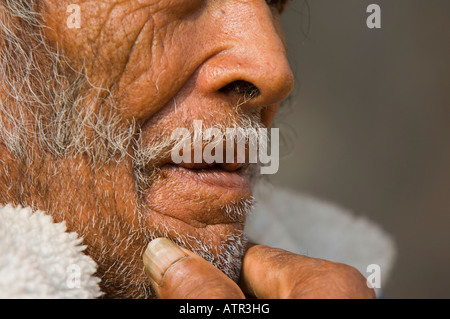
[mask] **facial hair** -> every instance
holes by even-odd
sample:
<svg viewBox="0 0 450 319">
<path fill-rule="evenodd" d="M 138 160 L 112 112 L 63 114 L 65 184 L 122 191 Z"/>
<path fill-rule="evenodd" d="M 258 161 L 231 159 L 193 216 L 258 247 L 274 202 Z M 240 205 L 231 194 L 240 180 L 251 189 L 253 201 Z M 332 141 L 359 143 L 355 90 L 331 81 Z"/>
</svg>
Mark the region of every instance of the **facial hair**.
<svg viewBox="0 0 450 319">
<path fill-rule="evenodd" d="M 5 8 L 0 27 L 1 36 L 0 51 L 1 91 L 6 94 L 0 95 L 0 139 L 18 164 L 25 168 L 34 164 L 37 159 L 50 158 L 49 174 L 45 177 L 48 181 L 62 177 L 64 172 L 60 170 L 64 163 L 83 156 L 93 173 L 83 184 L 96 187 L 98 180 L 104 173 L 105 167 L 113 167 L 116 163 L 129 162 L 137 181 L 136 190 L 152 183 L 153 172 L 158 168 L 152 163 L 166 153 L 168 145 L 164 135 L 150 144 L 142 144 L 141 129 L 133 120 L 127 122 L 120 116 L 115 98 L 109 88 L 97 87 L 90 82 L 83 69 L 75 69 L 67 59 L 47 42 L 39 16 L 35 10 L 33 1 L 11 1 L 3 4 Z M 99 265 L 97 274 L 102 278 L 102 289 L 112 297 L 144 298 L 153 296 L 149 283 L 140 267 L 143 250 L 148 242 L 157 237 L 170 237 L 174 242 L 195 252 L 211 262 L 234 280 L 238 279 L 246 241 L 242 228 L 233 233 L 226 235 L 218 245 L 190 238 L 165 224 L 152 225 L 151 229 L 141 221 L 148 208 L 136 200 L 133 213 L 136 218 L 136 224 L 129 224 L 113 204 L 116 194 L 107 194 L 96 188 L 91 203 L 103 203 L 94 207 L 82 202 L 62 208 L 49 201 L 34 201 L 30 189 L 37 179 L 32 176 L 9 182 L 17 191 L 10 196 L 2 195 L 4 201 L 45 210 L 58 221 L 65 221 L 69 229 L 84 238 L 84 243 L 88 246 L 86 251 Z M 254 199 L 246 199 L 228 205 L 222 209 L 229 214 L 247 215 L 251 209 Z M 247 124 L 241 121 L 239 126 L 260 127 L 257 121 L 247 119 Z M 46 186 L 44 182 L 42 193 L 46 193 Z"/>
</svg>

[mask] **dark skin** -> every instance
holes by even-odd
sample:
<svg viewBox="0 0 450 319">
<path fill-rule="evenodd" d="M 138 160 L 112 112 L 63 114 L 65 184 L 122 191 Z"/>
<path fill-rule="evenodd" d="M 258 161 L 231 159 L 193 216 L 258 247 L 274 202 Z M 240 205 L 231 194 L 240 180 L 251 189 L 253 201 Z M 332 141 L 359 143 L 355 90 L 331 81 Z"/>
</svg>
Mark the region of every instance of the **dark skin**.
<svg viewBox="0 0 450 319">
<path fill-rule="evenodd" d="M 222 89 L 235 81 L 245 81 L 258 89 L 259 94 L 240 106 L 243 113 L 258 110 L 263 124 L 269 127 L 282 100 L 288 96 L 293 87 L 293 75 L 286 58 L 286 52 L 279 16 L 287 1 L 239 0 L 207 1 L 199 0 L 113 0 L 105 1 L 41 0 L 38 7 L 46 25 L 45 35 L 52 46 L 60 48 L 76 69 L 84 69 L 91 83 L 108 89 L 117 101 L 119 117 L 125 122 L 133 119 L 142 129 L 142 142 L 150 141 L 162 131 L 184 126 L 186 119 L 204 119 L 219 122 L 232 115 L 242 96 Z M 132 160 L 127 158 L 103 166 L 101 170 L 93 170 L 83 155 L 56 160 L 34 144 L 33 160 L 18 162 L 3 144 L 0 149 L 4 174 L 0 183 L 0 189 L 4 201 L 32 203 L 41 210 L 63 212 L 54 216 L 57 221 L 66 220 L 69 230 L 83 233 L 88 252 L 99 265 L 99 274 L 106 297 L 132 296 L 136 287 L 152 284 L 144 273 L 142 260 L 136 256 L 147 243 L 142 236 L 129 243 L 129 234 L 124 229 L 140 230 L 134 214 L 138 202 Z M 328 261 L 311 258 L 260 245 L 249 245 L 244 257 L 239 286 L 210 263 L 191 252 L 184 252 L 188 256 L 169 269 L 160 285 L 153 282 L 154 288 L 160 298 L 243 298 L 246 294 L 262 298 L 374 298 L 374 291 L 367 287 L 364 277 L 352 267 Z M 246 219 L 228 220 L 220 209 L 223 205 L 249 198 L 253 194 L 248 186 L 225 190 L 218 185 L 207 185 L 169 174 L 159 179 L 145 190 L 145 227 L 152 232 L 163 224 L 178 232 L 211 243 L 218 251 L 223 237 L 241 232 Z M 66 23 L 68 4 L 79 4 L 82 14 L 82 28 L 69 30 Z M 118 258 L 133 266 L 129 276 L 134 281 L 124 288 L 116 262 Z M 10 187 L 17 180 L 22 180 L 21 188 Z M 99 227 L 98 220 L 108 220 Z"/>
<path fill-rule="evenodd" d="M 242 299 L 249 296 L 267 299 L 350 299 L 366 299 L 375 297 L 373 290 L 367 287 L 365 278 L 355 269 L 346 265 L 298 255 L 282 250 L 261 245 L 249 244 L 244 259 L 241 278 L 238 284 L 231 280 L 208 262 L 188 250 L 182 249 L 186 256 L 180 259 L 176 258 L 163 271 L 162 279 L 155 279 L 150 276 L 153 286 L 159 298 L 174 298 L 178 299 L 187 298 L 198 299 L 211 298 Z"/>
</svg>

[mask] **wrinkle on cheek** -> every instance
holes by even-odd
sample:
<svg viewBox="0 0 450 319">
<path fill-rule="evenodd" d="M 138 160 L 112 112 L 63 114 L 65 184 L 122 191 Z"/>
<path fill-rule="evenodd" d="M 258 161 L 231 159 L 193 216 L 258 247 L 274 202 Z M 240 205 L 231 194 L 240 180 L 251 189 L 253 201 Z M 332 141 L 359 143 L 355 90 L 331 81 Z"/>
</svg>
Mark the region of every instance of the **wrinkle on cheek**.
<svg viewBox="0 0 450 319">
<path fill-rule="evenodd" d="M 143 122 L 165 105 L 181 87 L 200 61 L 210 53 L 204 52 L 193 53 L 194 47 L 205 46 L 198 41 L 209 42 L 199 29 L 198 21 L 202 15 L 204 2 L 199 0 L 147 1 L 143 0 L 113 1 L 104 2 L 94 1 L 77 1 L 81 8 L 82 19 L 80 29 L 70 29 L 65 25 L 69 14 L 65 11 L 71 0 L 62 1 L 48 0 L 46 15 L 49 25 L 52 30 L 53 41 L 57 43 L 67 57 L 75 63 L 74 68 L 85 69 L 90 83 L 97 87 L 109 90 L 116 99 L 124 120 L 132 118 L 138 122 Z"/>
<path fill-rule="evenodd" d="M 152 5 L 155 1 L 142 3 L 141 1 L 116 1 L 107 3 L 95 1 L 79 2 L 81 13 L 81 29 L 69 29 L 66 22 L 70 15 L 66 11 L 72 1 L 48 1 L 42 10 L 45 23 L 48 27 L 46 31 L 51 42 L 57 43 L 67 57 L 76 63 L 75 67 L 85 67 L 90 79 L 94 84 L 103 83 L 107 79 L 110 84 L 116 82 L 125 68 L 131 51 L 143 28 L 151 19 L 154 9 Z"/>
<path fill-rule="evenodd" d="M 92 72 L 92 76 L 98 77 L 100 82 L 108 78 L 111 84 L 117 83 L 123 74 L 138 43 L 142 38 L 151 37 L 153 32 L 147 32 L 153 29 L 151 18 L 151 8 L 147 7 L 130 8 L 127 4 L 115 6 L 104 19 L 104 23 L 99 31 L 99 37 L 93 40 L 92 55 L 87 59 L 91 58 Z M 152 50 L 150 46 L 147 50 Z"/>
<path fill-rule="evenodd" d="M 150 19 L 145 22 L 137 35 L 136 33 L 130 41 L 129 39 L 130 47 L 126 56 L 126 60 L 122 65 L 121 75 L 118 84 L 119 88 L 129 85 L 141 76 L 149 67 L 152 64 L 153 58 L 152 59 L 154 31 L 154 22 Z"/>
<path fill-rule="evenodd" d="M 157 112 L 156 106 L 165 105 L 176 87 L 177 78 L 182 74 L 184 65 L 180 65 L 182 60 L 177 54 L 177 50 L 174 50 L 174 40 L 178 27 L 178 23 L 172 23 L 161 27 L 156 25 L 154 17 L 152 20 L 152 30 L 149 29 L 141 31 L 147 33 L 152 32 L 152 37 L 147 37 L 143 36 L 135 44 L 134 50 L 131 53 L 126 68 L 121 77 L 118 86 L 118 90 L 121 94 L 122 106 L 129 108 L 129 115 L 138 118 L 147 118 L 149 114 Z"/>
<path fill-rule="evenodd" d="M 165 40 L 168 36 L 164 29 L 159 26 L 154 16 L 150 16 L 148 20 L 141 30 L 138 36 L 135 40 L 129 54 L 128 61 L 122 77 L 120 81 L 120 88 L 124 88 L 136 81 L 146 77 L 150 74 L 150 82 L 156 83 L 156 79 L 160 74 L 155 70 L 165 70 L 167 66 L 167 58 L 165 55 Z"/>
</svg>

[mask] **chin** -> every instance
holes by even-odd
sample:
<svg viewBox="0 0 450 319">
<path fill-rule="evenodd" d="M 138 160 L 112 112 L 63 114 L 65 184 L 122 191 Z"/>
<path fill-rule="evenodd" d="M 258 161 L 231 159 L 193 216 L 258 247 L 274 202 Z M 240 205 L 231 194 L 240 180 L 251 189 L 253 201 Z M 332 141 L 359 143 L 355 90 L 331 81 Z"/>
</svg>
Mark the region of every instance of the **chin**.
<svg viewBox="0 0 450 319">
<path fill-rule="evenodd" d="M 220 269 L 233 280 L 237 281 L 239 277 L 242 258 L 245 251 L 247 240 L 244 235 L 245 220 L 253 205 L 253 198 L 248 175 L 241 171 L 234 171 L 230 172 L 215 168 L 205 169 L 189 169 L 168 165 L 160 170 L 151 185 L 142 193 L 139 205 L 145 227 L 150 230 L 152 237 L 166 237 L 177 244 L 194 252 L 209 261 Z"/>
</svg>

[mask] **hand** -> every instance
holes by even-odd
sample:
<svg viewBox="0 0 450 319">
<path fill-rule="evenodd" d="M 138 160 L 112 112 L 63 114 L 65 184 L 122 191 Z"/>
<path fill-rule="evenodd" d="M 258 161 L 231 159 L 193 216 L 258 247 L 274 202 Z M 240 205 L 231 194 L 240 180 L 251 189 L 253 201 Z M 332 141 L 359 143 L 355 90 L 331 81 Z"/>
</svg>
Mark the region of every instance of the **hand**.
<svg viewBox="0 0 450 319">
<path fill-rule="evenodd" d="M 375 298 L 374 290 L 367 287 L 365 278 L 354 268 L 346 265 L 319 259 L 310 258 L 267 246 L 250 244 L 243 260 L 241 279 L 238 285 L 210 263 L 192 252 L 177 246 L 167 239 L 161 238 L 151 242 L 144 255 L 145 270 L 151 281 L 158 298 L 187 298 L 191 299 L 202 298 L 236 299 L 245 298 L 245 294 L 261 298 Z"/>
<path fill-rule="evenodd" d="M 179 247 L 166 238 L 158 238 L 149 243 L 143 257 L 145 271 L 149 277 L 153 288 L 159 298 L 186 299 L 242 299 L 246 297 L 236 283 L 209 262 L 192 252 L 183 248 Z"/>
<path fill-rule="evenodd" d="M 321 259 L 312 258 L 299 255 L 290 252 L 261 245 L 250 244 L 244 257 L 240 285 L 246 293 L 259 298 L 275 299 L 282 298 L 321 299 L 327 298 L 342 299 L 346 298 L 359 299 L 376 298 L 374 290 L 368 287 L 366 280 L 359 271 L 350 266 Z"/>
</svg>

